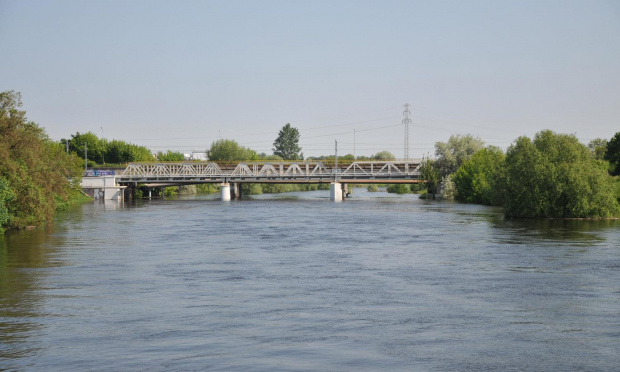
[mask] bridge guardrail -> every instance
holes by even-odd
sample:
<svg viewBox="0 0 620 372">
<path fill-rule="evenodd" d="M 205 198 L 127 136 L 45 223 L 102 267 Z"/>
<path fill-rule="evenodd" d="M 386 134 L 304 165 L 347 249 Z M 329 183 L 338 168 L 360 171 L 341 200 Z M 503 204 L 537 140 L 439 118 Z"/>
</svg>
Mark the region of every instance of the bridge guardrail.
<svg viewBox="0 0 620 372">
<path fill-rule="evenodd" d="M 113 176 L 117 173 L 113 170 L 87 170 L 83 172 L 83 177 L 90 177 L 109 176 Z"/>
</svg>

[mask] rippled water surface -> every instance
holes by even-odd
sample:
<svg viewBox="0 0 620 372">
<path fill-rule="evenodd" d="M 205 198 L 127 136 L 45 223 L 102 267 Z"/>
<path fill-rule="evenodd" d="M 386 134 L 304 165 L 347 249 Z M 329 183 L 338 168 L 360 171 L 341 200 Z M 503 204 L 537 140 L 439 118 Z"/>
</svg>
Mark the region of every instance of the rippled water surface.
<svg viewBox="0 0 620 372">
<path fill-rule="evenodd" d="M 344 371 L 411 370 L 421 371 L 548 370 L 613 371 L 620 367 L 620 221 L 504 221 L 500 210 L 481 206 L 423 201 L 412 195 L 371 194 L 356 188 L 354 198 L 340 203 L 330 203 L 327 191 L 260 196 L 246 200 L 223 203 L 211 197 L 148 201 L 135 204 L 88 204 L 60 216 L 52 225 L 40 230 L 9 232 L 0 242 L 0 370 L 163 371 Z"/>
</svg>

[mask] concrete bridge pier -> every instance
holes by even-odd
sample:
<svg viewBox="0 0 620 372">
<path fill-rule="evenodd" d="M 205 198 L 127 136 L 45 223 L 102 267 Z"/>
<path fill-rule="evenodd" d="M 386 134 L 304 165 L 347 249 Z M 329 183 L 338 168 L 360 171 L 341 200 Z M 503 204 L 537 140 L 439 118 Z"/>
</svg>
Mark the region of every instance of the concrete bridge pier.
<svg viewBox="0 0 620 372">
<path fill-rule="evenodd" d="M 241 199 L 241 183 L 230 183 L 230 187 L 231 199 L 236 200 Z"/>
<path fill-rule="evenodd" d="M 342 184 L 343 198 L 348 198 L 350 194 L 349 192 L 348 185 L 349 184 L 344 183 Z"/>
<path fill-rule="evenodd" d="M 224 201 L 230 201 L 231 199 L 230 184 L 225 182 L 220 185 L 221 189 L 221 200 Z"/>
<path fill-rule="evenodd" d="M 342 201 L 343 199 L 343 195 L 342 184 L 338 182 L 331 182 L 330 187 L 330 200 L 333 201 Z"/>
</svg>

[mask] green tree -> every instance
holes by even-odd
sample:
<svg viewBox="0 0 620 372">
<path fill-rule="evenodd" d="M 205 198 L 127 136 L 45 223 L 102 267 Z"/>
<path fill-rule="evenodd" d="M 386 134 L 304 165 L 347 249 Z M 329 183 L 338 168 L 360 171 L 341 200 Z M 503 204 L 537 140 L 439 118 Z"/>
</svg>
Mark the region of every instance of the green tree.
<svg viewBox="0 0 620 372">
<path fill-rule="evenodd" d="M 80 158 L 84 158 L 84 143 L 87 143 L 88 160 L 93 160 L 97 163 L 102 164 L 104 160 L 108 163 L 120 163 L 146 161 L 150 161 L 154 160 L 152 153 L 147 147 L 133 144 L 118 140 L 106 141 L 108 140 L 100 140 L 94 133 L 90 132 L 83 134 L 77 132 L 70 140 L 70 150 L 76 153 Z M 66 139 L 61 140 L 62 145 L 66 145 Z"/>
<path fill-rule="evenodd" d="M 442 142 L 438 142 L 435 144 L 436 164 L 439 170 L 441 177 L 454 173 L 459 167 L 475 153 L 484 147 L 484 142 L 480 139 L 469 134 L 465 135 L 451 135 L 447 143 Z"/>
<path fill-rule="evenodd" d="M 606 152 L 604 158 L 605 160 L 609 161 L 610 165 L 611 173 L 613 175 L 620 175 L 620 132 L 617 132 L 611 140 L 607 144 Z"/>
<path fill-rule="evenodd" d="M 250 149 L 239 145 L 235 140 L 221 139 L 213 142 L 210 148 L 206 150 L 209 160 L 214 161 L 255 161 L 259 159 L 256 151 Z"/>
<path fill-rule="evenodd" d="M 599 160 L 604 160 L 607 148 L 607 143 L 609 142 L 605 139 L 597 138 L 588 143 L 588 147 L 591 151 L 595 158 Z"/>
<path fill-rule="evenodd" d="M 381 151 L 372 156 L 372 159 L 375 160 L 382 161 L 386 161 L 395 160 L 395 157 L 391 152 L 387 151 Z"/>
<path fill-rule="evenodd" d="M 456 188 L 454 183 L 452 180 L 452 176 L 455 174 L 450 174 L 452 175 L 447 175 L 442 178 L 441 182 L 441 186 L 440 195 L 441 199 L 450 200 L 454 200 L 456 195 Z"/>
<path fill-rule="evenodd" d="M 105 149 L 106 142 L 101 140 L 92 132 L 83 133 L 77 132 L 76 134 L 72 135 L 69 141 L 69 150 L 76 153 L 80 158 L 84 159 L 86 154 L 88 160 L 91 160 L 99 164 L 103 163 L 105 156 Z M 66 139 L 61 140 L 61 144 L 66 144 Z M 112 162 L 108 159 L 109 162 Z"/>
<path fill-rule="evenodd" d="M 162 161 L 184 161 L 185 157 L 183 153 L 169 150 L 165 153 L 161 152 L 161 151 L 157 153 L 157 160 Z"/>
<path fill-rule="evenodd" d="M 299 141 L 300 135 L 298 129 L 291 126 L 288 122 L 279 132 L 278 136 L 273 144 L 273 153 L 285 160 L 303 160 L 303 155 L 299 146 Z"/>
<path fill-rule="evenodd" d="M 500 184 L 505 158 L 504 154 L 498 147 L 490 146 L 477 152 L 468 160 L 463 163 L 453 175 L 452 178 L 456 188 L 456 199 L 460 201 L 489 205 L 500 205 L 502 192 Z"/>
<path fill-rule="evenodd" d="M 426 157 L 422 162 L 420 167 L 421 177 L 426 183 L 427 191 L 430 194 L 436 194 L 438 186 L 440 179 L 440 173 L 435 161 Z"/>
<path fill-rule="evenodd" d="M 2 184 L 0 194 L 0 202 L 3 215 L 1 225 L 12 228 L 19 228 L 38 224 L 53 217 L 57 209 L 69 199 L 71 189 L 79 183 L 81 176 L 81 160 L 74 155 L 68 155 L 62 145 L 49 139 L 43 130 L 35 123 L 27 120 L 25 112 L 18 109 L 21 105 L 21 95 L 13 91 L 0 92 L 0 178 Z"/>
<path fill-rule="evenodd" d="M 7 205 L 15 199 L 15 195 L 13 191 L 10 187 L 9 182 L 4 178 L 0 176 L 0 235 L 4 232 L 3 226 L 5 226 L 9 220 L 10 216 L 9 211 Z"/>
<path fill-rule="evenodd" d="M 618 204 L 614 198 L 613 179 L 607 174 L 605 162 L 595 159 L 588 148 L 579 142 L 574 135 L 559 134 L 547 130 L 537 133 L 533 141 L 526 137 L 521 137 L 506 151 L 505 172 L 503 180 L 503 203 L 505 214 L 509 217 L 543 217 L 566 218 L 591 217 L 608 217 L 618 213 Z"/>
</svg>

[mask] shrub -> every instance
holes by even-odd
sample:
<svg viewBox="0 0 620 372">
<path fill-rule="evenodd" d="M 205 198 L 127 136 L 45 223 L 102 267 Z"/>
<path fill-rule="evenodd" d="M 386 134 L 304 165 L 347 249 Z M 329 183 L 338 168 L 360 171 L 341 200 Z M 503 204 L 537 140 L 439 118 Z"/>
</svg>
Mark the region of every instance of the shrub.
<svg viewBox="0 0 620 372">
<path fill-rule="evenodd" d="M 406 194 L 411 193 L 411 191 L 410 187 L 406 184 L 392 184 L 387 187 L 387 192 L 389 193 Z"/>
</svg>

